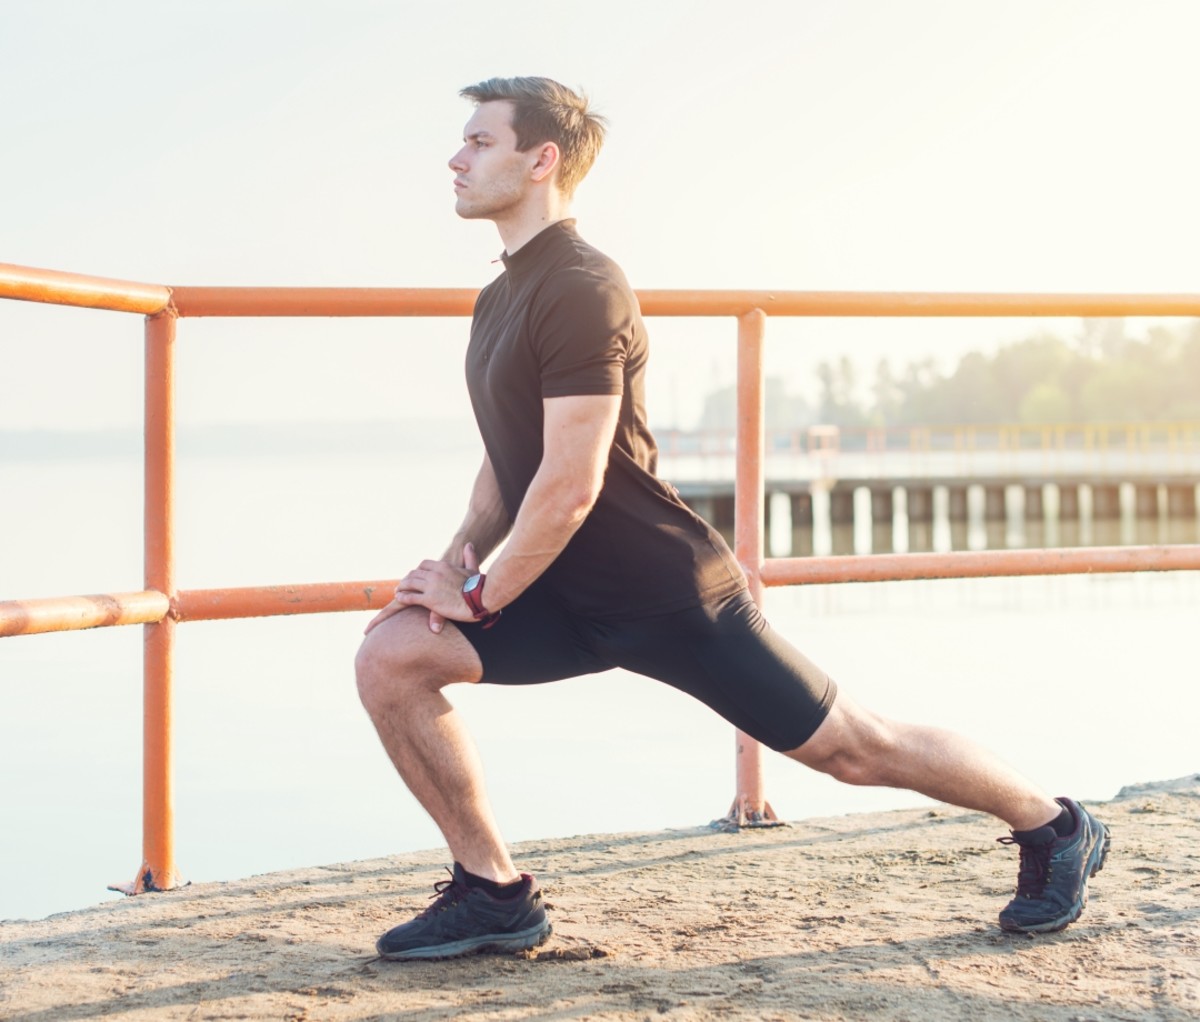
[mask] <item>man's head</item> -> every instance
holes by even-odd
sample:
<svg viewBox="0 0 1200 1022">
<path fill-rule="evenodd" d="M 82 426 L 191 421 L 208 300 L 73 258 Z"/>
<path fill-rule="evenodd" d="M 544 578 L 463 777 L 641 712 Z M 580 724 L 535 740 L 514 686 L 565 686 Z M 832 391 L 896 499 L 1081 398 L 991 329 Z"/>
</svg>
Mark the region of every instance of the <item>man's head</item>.
<svg viewBox="0 0 1200 1022">
<path fill-rule="evenodd" d="M 461 90 L 460 95 L 480 105 L 496 102 L 508 103 L 511 109 L 511 126 L 516 136 L 516 149 L 523 153 L 546 143 L 553 143 L 559 151 L 557 188 L 569 199 L 594 162 L 604 140 L 605 120 L 589 110 L 587 98 L 550 79 L 542 77 L 516 77 L 512 78 L 492 78 Z"/>
</svg>

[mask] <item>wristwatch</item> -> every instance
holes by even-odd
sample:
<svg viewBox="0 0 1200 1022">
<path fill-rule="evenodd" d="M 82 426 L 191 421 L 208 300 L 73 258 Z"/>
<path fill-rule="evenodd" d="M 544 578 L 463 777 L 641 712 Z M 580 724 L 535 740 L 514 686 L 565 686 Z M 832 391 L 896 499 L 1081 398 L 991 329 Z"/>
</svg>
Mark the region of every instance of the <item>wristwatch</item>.
<svg viewBox="0 0 1200 1022">
<path fill-rule="evenodd" d="M 482 573 L 476 573 L 467 578 L 462 587 L 462 594 L 476 621 L 480 622 L 485 629 L 492 627 L 500 616 L 501 611 L 488 612 L 483 605 L 482 597 L 486 575 Z"/>
</svg>

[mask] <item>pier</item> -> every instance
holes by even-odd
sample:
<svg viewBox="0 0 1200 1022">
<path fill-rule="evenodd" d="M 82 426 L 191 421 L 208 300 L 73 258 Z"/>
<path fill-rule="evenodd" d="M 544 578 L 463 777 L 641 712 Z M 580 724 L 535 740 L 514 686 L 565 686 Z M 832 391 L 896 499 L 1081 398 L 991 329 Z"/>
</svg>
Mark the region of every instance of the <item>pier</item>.
<svg viewBox="0 0 1200 1022">
<path fill-rule="evenodd" d="M 769 434 L 764 445 L 765 522 L 771 555 L 890 552 L 1008 547 L 1068 545 L 1200 542 L 1200 423 L 958 426 L 853 430 L 827 426 Z M 733 529 L 735 453 L 733 433 L 661 431 L 660 473 L 697 512 L 723 531 Z"/>
</svg>

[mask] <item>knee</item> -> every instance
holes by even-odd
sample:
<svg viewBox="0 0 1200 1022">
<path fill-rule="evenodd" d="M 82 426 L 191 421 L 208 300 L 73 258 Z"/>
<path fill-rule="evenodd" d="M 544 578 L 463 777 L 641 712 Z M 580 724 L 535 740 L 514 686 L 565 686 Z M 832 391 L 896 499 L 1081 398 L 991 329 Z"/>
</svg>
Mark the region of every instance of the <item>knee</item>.
<svg viewBox="0 0 1200 1022">
<path fill-rule="evenodd" d="M 380 707 L 387 691 L 386 674 L 382 660 L 368 636 L 359 647 L 354 662 L 357 691 L 361 702 L 371 715 Z"/>
<path fill-rule="evenodd" d="M 469 665 L 463 665 L 461 652 L 456 656 L 447 633 L 435 635 L 428 630 L 428 612 L 421 608 L 409 608 L 370 631 L 361 644 L 355 658 L 355 676 L 360 700 L 372 718 L 410 704 L 425 695 L 439 692 L 443 687 L 454 682 L 471 680 Z"/>
<path fill-rule="evenodd" d="M 840 782 L 853 785 L 888 785 L 891 765 L 897 756 L 899 745 L 898 731 L 893 723 L 874 714 L 859 710 L 852 718 L 841 722 L 835 733 L 823 736 L 819 731 L 810 742 L 789 754 L 811 768 L 831 776 Z"/>
<path fill-rule="evenodd" d="M 364 639 L 355 657 L 355 673 L 358 696 L 365 709 L 373 717 L 404 701 L 406 693 L 412 686 L 415 666 L 404 647 L 380 642 L 374 632 Z"/>
<path fill-rule="evenodd" d="M 814 767 L 842 783 L 860 786 L 880 785 L 886 782 L 881 781 L 880 760 L 865 755 L 863 749 L 858 747 L 835 750 Z"/>
</svg>

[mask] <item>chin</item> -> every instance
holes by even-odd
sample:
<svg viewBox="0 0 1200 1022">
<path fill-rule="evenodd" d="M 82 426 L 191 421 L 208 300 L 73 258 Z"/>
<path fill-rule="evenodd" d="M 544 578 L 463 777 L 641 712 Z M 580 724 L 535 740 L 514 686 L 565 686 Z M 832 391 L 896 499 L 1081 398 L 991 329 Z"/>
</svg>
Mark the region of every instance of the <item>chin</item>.
<svg viewBox="0 0 1200 1022">
<path fill-rule="evenodd" d="M 455 211 L 460 218 L 465 219 L 478 219 L 485 218 L 487 213 L 467 203 L 460 201 L 456 203 Z"/>
</svg>

